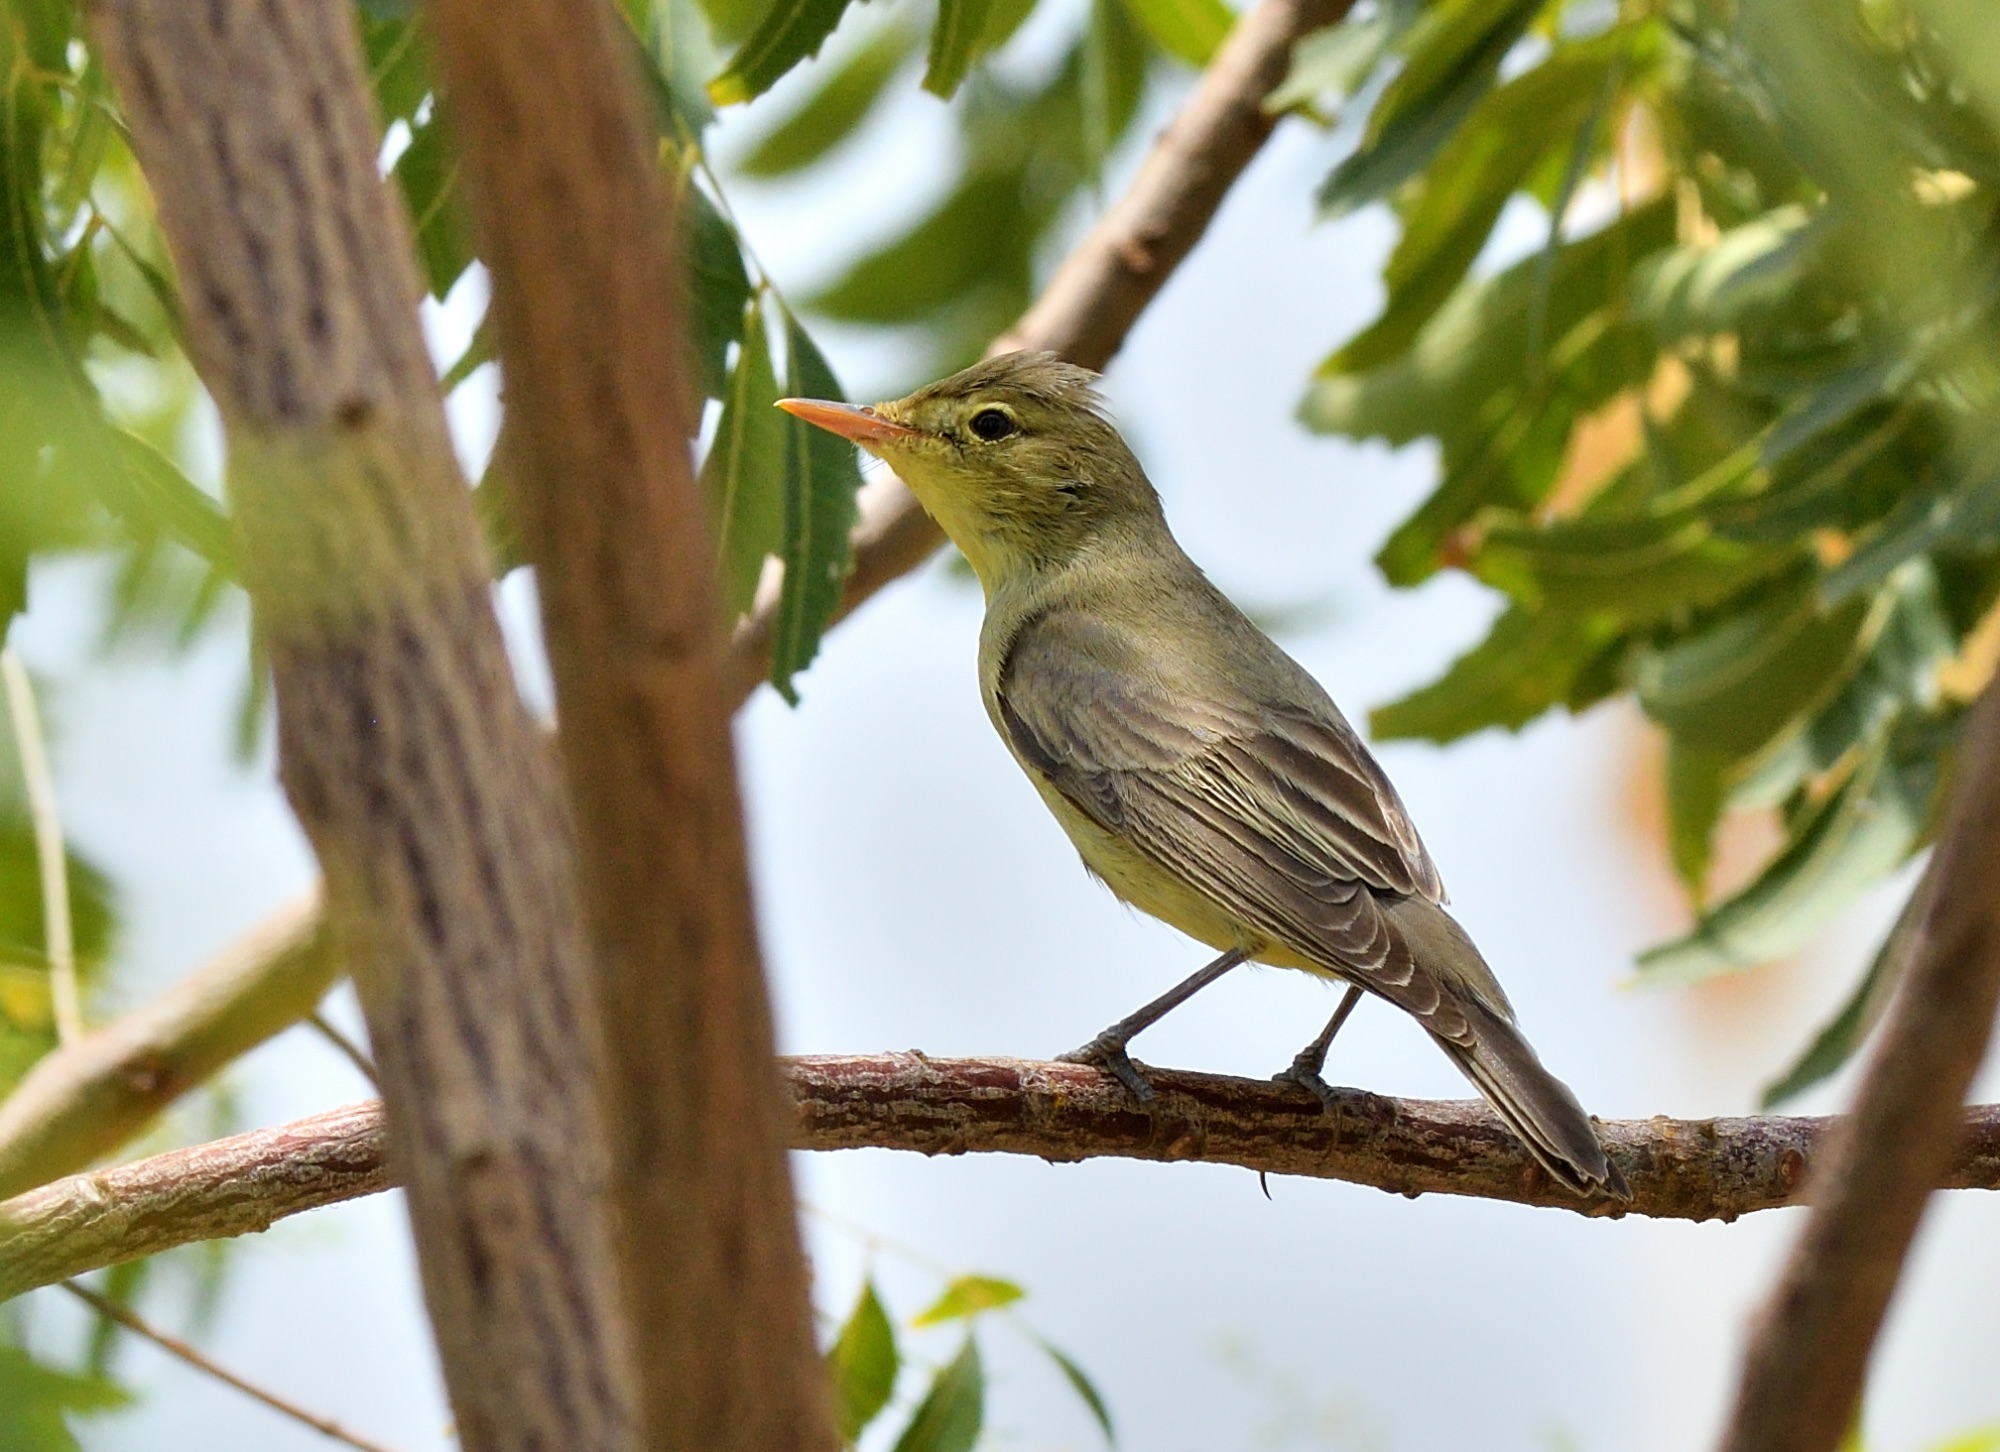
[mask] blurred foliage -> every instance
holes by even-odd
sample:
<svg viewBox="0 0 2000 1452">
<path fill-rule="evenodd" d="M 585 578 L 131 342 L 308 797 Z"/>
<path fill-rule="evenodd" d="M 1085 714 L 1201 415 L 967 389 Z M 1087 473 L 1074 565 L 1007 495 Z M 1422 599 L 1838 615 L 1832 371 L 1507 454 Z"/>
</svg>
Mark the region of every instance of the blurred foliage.
<svg viewBox="0 0 2000 1452">
<path fill-rule="evenodd" d="M 892 1444 L 894 1452 L 970 1452 L 985 1425 L 985 1376 L 975 1327 L 982 1317 L 1005 1310 L 1023 1299 L 1026 1293 L 1014 1283 L 984 1275 L 963 1275 L 949 1282 L 934 1303 L 907 1323 L 912 1332 L 944 1326 L 963 1326 L 963 1335 L 951 1359 L 931 1369 L 923 1389 Z M 909 1365 L 897 1340 L 894 1327 L 872 1280 L 865 1280 L 855 1304 L 826 1353 L 841 1440 L 851 1447 L 870 1429 L 884 1430 L 881 1420 L 892 1408 L 896 1385 Z M 1044 1353 L 1091 1414 L 1108 1444 L 1116 1445 L 1109 1409 L 1093 1383 L 1073 1360 L 1017 1320 L 1016 1328 Z"/>
<path fill-rule="evenodd" d="M 1478 577 L 1505 602 L 1486 637 L 1433 683 L 1374 713 L 1377 735 L 1446 741 L 1629 692 L 1665 734 L 1670 856 L 1699 912 L 1694 930 L 1641 956 L 1643 980 L 1685 982 L 1786 955 L 1927 845 L 1962 712 L 2000 656 L 2000 242 L 1994 209 L 2000 162 L 2000 18 L 1972 0 L 1441 0 L 1421 8 L 1383 2 L 1301 47 L 1283 100 L 1328 109 L 1372 99 L 1358 142 L 1321 187 L 1327 213 L 1385 198 L 1399 225 L 1380 315 L 1321 364 L 1300 411 L 1314 430 L 1437 446 L 1440 482 L 1377 556 L 1392 583 L 1412 587 L 1449 568 Z M 1840 1015 L 1772 1089 L 1785 1098 L 1839 1068 L 1873 1022 L 1901 956 L 1883 952 Z M 1710 891 L 1717 823 L 1728 812 L 1775 813 L 1783 839 L 1745 883 L 1719 896 Z M 1503 222 L 1541 216 L 1539 242 Z"/>
</svg>

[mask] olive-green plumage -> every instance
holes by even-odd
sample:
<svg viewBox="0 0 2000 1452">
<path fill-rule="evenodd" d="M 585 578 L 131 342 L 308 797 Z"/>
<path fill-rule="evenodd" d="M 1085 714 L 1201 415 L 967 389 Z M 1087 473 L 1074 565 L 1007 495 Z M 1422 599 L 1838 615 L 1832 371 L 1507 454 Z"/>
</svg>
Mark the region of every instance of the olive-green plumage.
<svg viewBox="0 0 2000 1452">
<path fill-rule="evenodd" d="M 1414 1015 L 1558 1179 L 1578 1189 L 1625 1190 L 1582 1109 L 1521 1036 L 1505 994 L 1470 939 L 1445 910 L 1441 880 L 1393 787 L 1321 686 L 1234 607 L 1178 547 L 1144 471 L 1106 415 L 1091 374 L 1040 353 L 993 358 L 891 404 L 805 416 L 844 433 L 892 465 L 971 562 L 987 595 L 979 654 L 981 691 L 995 726 L 1092 871 L 1123 899 L 1215 948 L 1353 983 Z"/>
</svg>

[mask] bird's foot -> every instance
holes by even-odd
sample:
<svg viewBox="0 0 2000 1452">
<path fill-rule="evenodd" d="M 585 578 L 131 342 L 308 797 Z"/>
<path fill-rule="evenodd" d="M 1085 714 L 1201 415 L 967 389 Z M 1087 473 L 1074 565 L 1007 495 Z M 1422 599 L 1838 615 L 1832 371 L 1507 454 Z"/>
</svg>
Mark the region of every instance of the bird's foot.
<svg viewBox="0 0 2000 1452">
<path fill-rule="evenodd" d="M 1343 1109 L 1337 1092 L 1322 1076 L 1319 1063 L 1310 1049 L 1297 1055 L 1289 1067 L 1272 1076 L 1274 1082 L 1293 1084 L 1308 1091 L 1318 1098 L 1325 1112 L 1335 1118 L 1337 1139 Z"/>
<path fill-rule="evenodd" d="M 1155 1090 L 1131 1059 L 1125 1041 L 1102 1034 L 1077 1049 L 1057 1056 L 1059 1062 L 1091 1065 L 1105 1069 L 1120 1081 L 1140 1104 L 1149 1105 L 1157 1098 Z"/>
</svg>

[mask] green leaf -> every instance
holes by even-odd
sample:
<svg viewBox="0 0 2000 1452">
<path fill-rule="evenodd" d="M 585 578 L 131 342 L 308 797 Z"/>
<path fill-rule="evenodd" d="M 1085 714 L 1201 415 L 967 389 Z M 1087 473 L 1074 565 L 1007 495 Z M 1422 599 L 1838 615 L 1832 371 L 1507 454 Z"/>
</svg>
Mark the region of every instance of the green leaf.
<svg viewBox="0 0 2000 1452">
<path fill-rule="evenodd" d="M 1055 1364 L 1096 1420 L 1108 1444 L 1116 1447 L 1116 1436 L 1108 1405 L 1092 1381 L 1075 1361 L 1043 1338 L 1034 1336 L 1036 1343 Z"/>
<path fill-rule="evenodd" d="M 936 96 L 947 99 L 954 94 L 974 61 L 982 54 L 992 0 L 939 0 L 937 19 L 932 32 L 926 73 L 922 86 Z"/>
<path fill-rule="evenodd" d="M 1205 67 L 1235 24 L 1236 16 L 1221 0 L 1120 0 L 1130 14 L 1164 51 L 1191 66 Z"/>
<path fill-rule="evenodd" d="M 779 394 L 771 361 L 762 302 L 750 308 L 736 367 L 728 383 L 716 434 L 701 472 L 701 483 L 710 501 L 717 541 L 720 579 L 726 615 L 732 619 L 750 609 L 765 559 L 786 549 L 787 416 L 774 407 Z"/>
<path fill-rule="evenodd" d="M 1785 848 L 1750 885 L 1706 914 L 1689 935 L 1646 951 L 1639 960 L 1644 982 L 1686 983 L 1766 962 L 1796 950 L 1867 887 L 1900 866 L 1920 842 L 1927 826 L 1939 766 L 1935 758 L 1896 759 L 1886 739 L 1879 741 L 1840 787 L 1800 817 Z"/>
<path fill-rule="evenodd" d="M 1503 612 L 1480 643 L 1457 659 L 1442 678 L 1370 713 L 1371 734 L 1378 740 L 1425 739 L 1444 744 L 1493 725 L 1514 731 L 1569 697 L 1579 676 L 1620 637 L 1616 622 L 1606 615 L 1572 616 L 1515 606 Z"/>
<path fill-rule="evenodd" d="M 815 310 L 842 321 L 885 324 L 917 322 L 981 286 L 1018 283 L 1024 293 L 1034 224 L 1021 205 L 1021 174 L 1010 171 L 984 171 L 969 176 L 909 233 L 854 265 L 847 274 L 810 300 Z"/>
<path fill-rule="evenodd" d="M 1759 1107 L 1767 1111 L 1791 1099 L 1835 1074 L 1864 1042 L 1887 1005 L 1907 963 L 1914 936 L 1922 916 L 1926 882 L 1919 881 L 1850 998 L 1815 1037 L 1796 1061 L 1764 1090 Z"/>
<path fill-rule="evenodd" d="M 1381 61 L 1416 12 L 1408 5 L 1383 5 L 1362 19 L 1350 18 L 1307 34 L 1294 45 L 1287 77 L 1263 102 L 1265 111 L 1275 114 L 1331 97 L 1344 102 Z"/>
<path fill-rule="evenodd" d="M 473 259 L 469 228 L 457 187 L 458 165 L 442 124 L 434 118 L 430 123 L 414 129 L 411 142 L 397 162 L 392 173 L 402 189 L 408 207 L 431 295 L 442 300 Z"/>
<path fill-rule="evenodd" d="M 397 120 L 410 121 L 431 89 L 428 49 L 418 23 L 406 15 L 370 16 L 364 12 L 360 20 L 368 72 L 375 96 L 379 122 L 385 127 Z"/>
<path fill-rule="evenodd" d="M 70 1414 L 90 1415 L 128 1404 L 130 1395 L 106 1378 L 78 1374 L 43 1365 L 22 1348 L 0 1342 L 0 1447 L 9 1452 L 79 1452 L 80 1445 L 68 1426 Z"/>
<path fill-rule="evenodd" d="M 1690 898 L 1698 902 L 1704 897 L 1703 887 L 1712 858 L 1713 833 L 1727 799 L 1726 783 L 1729 759 L 1719 753 L 1690 746 L 1675 736 L 1669 738 L 1666 768 L 1667 831 L 1671 862 Z"/>
<path fill-rule="evenodd" d="M 1658 253 L 1635 270 L 1632 285 L 1633 307 L 1657 329 L 1662 341 L 1673 341 L 1695 334 L 1712 334 L 1736 329 L 1759 315 L 1781 311 L 1793 302 L 1802 278 L 1819 257 L 1821 245 L 1828 233 L 1824 212 L 1809 212 L 1799 205 L 1781 206 L 1702 245 L 1684 245 Z"/>
<path fill-rule="evenodd" d="M 752 290 L 735 230 L 691 177 L 682 189 L 682 225 L 687 231 L 694 304 L 690 342 L 694 357 L 696 385 L 705 397 L 724 398 L 727 379 L 726 359 L 729 346 L 745 337 L 745 311 Z"/>
<path fill-rule="evenodd" d="M 970 1452 L 977 1440 L 983 1424 L 984 1375 L 976 1342 L 969 1334 L 957 1357 L 937 1373 L 907 1427 L 894 1445 L 894 1452 Z"/>
<path fill-rule="evenodd" d="M 1322 364 L 1299 413 L 1311 429 L 1403 443 L 1428 435 L 1463 438 L 1485 418 L 1497 400 L 1521 390 L 1539 258 L 1529 257 L 1491 278 L 1466 282 L 1422 329 L 1407 352 L 1393 363 L 1359 372 L 1345 366 L 1337 352 Z M 1562 247 L 1553 262 L 1544 334 L 1558 348 L 1586 322 L 1621 304 L 1632 261 L 1672 241 L 1674 222 L 1671 202 L 1656 202 L 1631 212 L 1603 230 Z M 1618 339 L 1615 328 L 1601 334 Z"/>
<path fill-rule="evenodd" d="M 782 176 L 812 164 L 850 136 L 873 110 L 891 80 L 915 51 L 915 33 L 903 23 L 885 24 L 847 56 L 811 97 L 758 142 L 737 168 L 746 175 L 763 178 Z"/>
<path fill-rule="evenodd" d="M 1726 763 L 1743 759 L 1830 700 L 1846 682 L 1896 602 L 1886 591 L 1876 603 L 1859 596 L 1828 610 L 1823 606 L 1814 576 L 1801 571 L 1745 605 L 1735 607 L 1706 629 L 1645 652 L 1637 658 L 1634 683 L 1641 707 L 1669 731 L 1678 747 L 1710 753 Z"/>
<path fill-rule="evenodd" d="M 967 1319 L 1014 1303 L 1024 1298 L 1025 1292 L 1013 1282 L 980 1275 L 964 1275 L 952 1281 L 933 1305 L 914 1319 L 912 1325 L 922 1327 L 957 1319 Z"/>
<path fill-rule="evenodd" d="M 775 0 L 759 25 L 734 56 L 725 70 L 707 84 L 708 97 L 717 105 L 740 103 L 762 94 L 795 65 L 814 55 L 838 24 L 848 6 L 848 0 Z"/>
<path fill-rule="evenodd" d="M 139 526 L 159 529 L 224 574 L 233 577 L 236 569 L 233 527 L 218 502 L 187 478 L 180 468 L 152 445 L 131 431 L 106 425 L 96 439 L 99 468 L 92 470 L 93 481 L 107 508 Z"/>
<path fill-rule="evenodd" d="M 856 516 L 855 493 L 861 482 L 854 446 L 831 434 L 787 415 L 784 484 L 785 529 L 783 586 L 775 625 L 770 679 L 787 701 L 797 704 L 792 678 L 813 660 L 826 624 L 839 603 L 842 584 L 851 562 L 851 532 Z M 784 313 L 787 361 L 786 392 L 792 396 L 839 400 L 843 396 L 836 378 L 815 345 L 787 308 Z"/>
<path fill-rule="evenodd" d="M 833 1382 L 838 1430 L 844 1443 L 853 1443 L 889 1402 L 900 1365 L 893 1329 L 871 1281 L 864 1283 L 861 1294 L 827 1357 Z"/>
<path fill-rule="evenodd" d="M 1501 62 L 1547 0 L 1439 0 L 1410 31 L 1403 46 L 1407 63 L 1376 104 L 1360 147 L 1338 166 L 1319 190 L 1318 201 L 1324 217 L 1334 218 L 1385 195 L 1422 170 L 1459 129 L 1494 82 Z"/>
<path fill-rule="evenodd" d="M 1608 78 L 1624 67 L 1634 39 L 1623 27 L 1583 43 L 1567 46 L 1485 97 L 1424 173 L 1414 202 L 1404 208 L 1402 235 L 1382 274 L 1390 296 L 1379 319 L 1335 354 L 1334 369 L 1350 372 L 1385 362 L 1404 351 L 1465 275 L 1484 245 L 1504 206 L 1545 155 L 1560 144 L 1566 147 L 1599 109 Z"/>
</svg>

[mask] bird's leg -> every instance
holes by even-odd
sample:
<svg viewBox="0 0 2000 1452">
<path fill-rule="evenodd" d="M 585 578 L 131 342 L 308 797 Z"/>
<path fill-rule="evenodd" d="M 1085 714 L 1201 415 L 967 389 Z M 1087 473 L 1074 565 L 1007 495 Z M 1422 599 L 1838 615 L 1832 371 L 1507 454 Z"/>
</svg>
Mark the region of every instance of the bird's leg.
<svg viewBox="0 0 2000 1452">
<path fill-rule="evenodd" d="M 1274 1081 L 1293 1083 L 1308 1090 L 1319 1098 L 1324 1108 L 1338 1119 L 1341 1110 L 1332 1088 L 1321 1075 L 1332 1041 L 1360 1001 L 1364 991 L 1358 986 L 1350 984 L 1340 1004 L 1320 1034 L 1296 1055 L 1290 1067 L 1273 1076 Z"/>
<path fill-rule="evenodd" d="M 1248 959 L 1247 950 L 1232 949 L 1154 1000 L 1100 1032 L 1091 1041 L 1077 1049 L 1059 1056 L 1059 1061 L 1095 1065 L 1113 1073 L 1142 1104 L 1154 1099 L 1154 1090 L 1132 1062 L 1125 1046 L 1131 1038 Z"/>
</svg>

